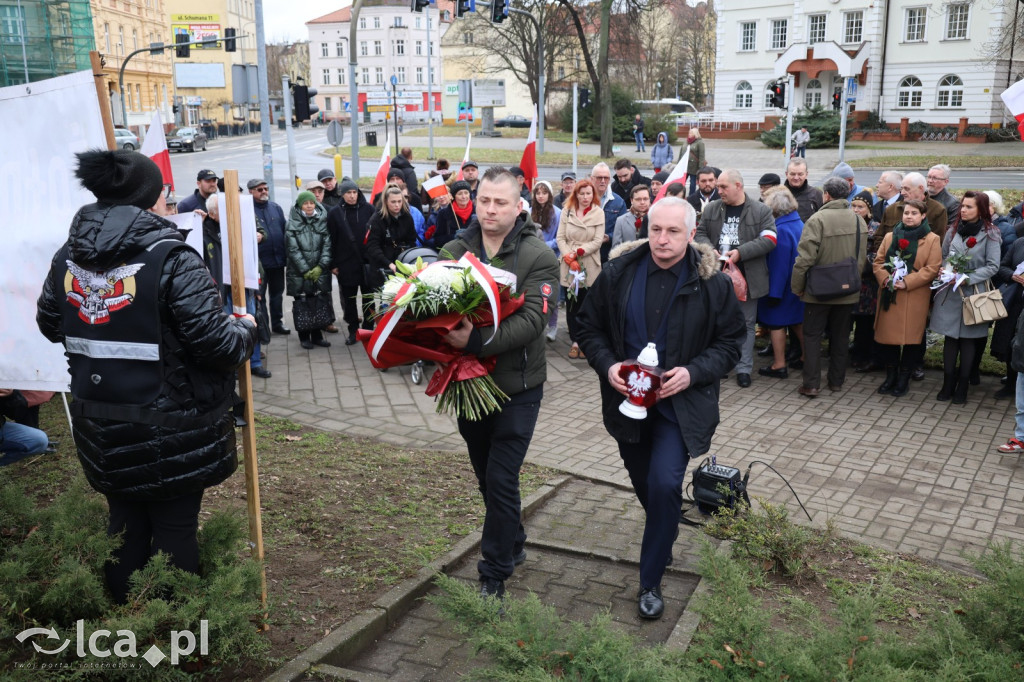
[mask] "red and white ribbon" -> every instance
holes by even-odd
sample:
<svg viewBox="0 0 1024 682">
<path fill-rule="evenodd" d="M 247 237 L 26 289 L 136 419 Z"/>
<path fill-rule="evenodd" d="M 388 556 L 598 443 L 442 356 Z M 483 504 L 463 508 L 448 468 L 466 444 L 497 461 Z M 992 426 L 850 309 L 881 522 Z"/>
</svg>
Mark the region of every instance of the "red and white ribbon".
<svg viewBox="0 0 1024 682">
<path fill-rule="evenodd" d="M 460 260 L 458 264 L 470 267 L 470 273 L 474 280 L 479 283 L 488 299 L 494 321 L 490 337 L 484 342 L 484 346 L 492 341 L 500 323 L 499 288 L 497 283 L 487 268 L 477 257 L 470 252 L 466 252 Z"/>
<path fill-rule="evenodd" d="M 389 311 L 379 321 L 370 339 L 371 356 L 374 360 L 378 360 L 378 355 L 393 330 L 404 314 L 406 306 L 392 305 Z M 415 281 L 407 281 L 398 290 L 393 300 L 398 300 L 416 286 Z"/>
</svg>

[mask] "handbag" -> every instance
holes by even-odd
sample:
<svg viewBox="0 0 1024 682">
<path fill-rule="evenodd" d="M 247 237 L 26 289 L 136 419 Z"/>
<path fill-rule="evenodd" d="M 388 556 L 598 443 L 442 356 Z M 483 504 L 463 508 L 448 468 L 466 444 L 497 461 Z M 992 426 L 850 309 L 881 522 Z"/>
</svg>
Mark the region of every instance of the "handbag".
<svg viewBox="0 0 1024 682">
<path fill-rule="evenodd" d="M 723 272 L 731 279 L 737 300 L 743 302 L 747 301 L 748 297 L 748 287 L 747 282 L 742 272 L 738 266 L 730 260 L 726 260 L 723 267 Z"/>
<path fill-rule="evenodd" d="M 807 276 L 806 289 L 809 294 L 820 300 L 829 300 L 860 292 L 862 276 L 855 255 L 834 263 L 825 265 L 816 265 L 810 269 Z M 855 254 L 860 254 L 860 220 L 854 215 L 856 223 L 856 237 Z"/>
<path fill-rule="evenodd" d="M 306 332 L 321 329 L 334 322 L 335 318 L 331 297 L 327 294 L 317 292 L 309 296 L 304 295 L 295 297 L 292 307 L 293 325 L 298 332 Z"/>
<path fill-rule="evenodd" d="M 1008 313 L 1003 301 L 1002 294 L 997 290 L 991 290 L 986 280 L 984 284 L 985 291 L 964 297 L 962 290 L 963 303 L 962 310 L 964 324 L 969 325 L 967 326 L 993 322 L 1007 317 Z"/>
</svg>

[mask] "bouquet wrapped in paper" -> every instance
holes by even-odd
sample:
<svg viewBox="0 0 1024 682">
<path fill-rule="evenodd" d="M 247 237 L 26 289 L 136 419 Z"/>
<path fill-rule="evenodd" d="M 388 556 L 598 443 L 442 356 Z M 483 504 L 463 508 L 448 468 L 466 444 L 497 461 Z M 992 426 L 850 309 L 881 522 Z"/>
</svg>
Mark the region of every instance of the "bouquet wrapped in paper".
<svg viewBox="0 0 1024 682">
<path fill-rule="evenodd" d="M 496 361 L 495 357 L 480 358 L 452 347 L 444 341 L 445 335 L 459 325 L 464 316 L 482 330 L 485 345 L 492 339 L 502 320 L 516 311 L 524 302 L 523 296 L 514 296 L 516 279 L 512 273 L 484 264 L 468 252 L 459 261 L 444 260 L 425 265 L 419 260 L 414 266 L 396 262 L 397 273 L 389 277 L 379 292 L 382 303 L 382 310 L 374 330 L 358 330 L 357 337 L 364 347 L 373 366 L 379 369 L 412 363 L 419 360 L 432 361 L 439 364 L 427 386 L 425 394 L 437 397 L 437 410 L 475 421 L 500 409 L 507 397 L 490 376 Z"/>
</svg>

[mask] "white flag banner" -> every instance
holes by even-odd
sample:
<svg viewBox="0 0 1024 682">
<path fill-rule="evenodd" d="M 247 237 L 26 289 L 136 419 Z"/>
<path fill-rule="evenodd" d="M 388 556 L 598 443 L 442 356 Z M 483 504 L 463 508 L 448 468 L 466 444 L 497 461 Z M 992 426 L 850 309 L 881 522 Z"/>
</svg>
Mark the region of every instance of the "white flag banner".
<svg viewBox="0 0 1024 682">
<path fill-rule="evenodd" d="M 93 75 L 90 70 L 38 82 L 0 88 L 0 130 L 5 131 L 0 159 L 0 221 L 4 236 L 4 248 L 0 250 L 0 387 L 33 390 L 68 391 L 70 378 L 62 344 L 52 344 L 39 333 L 35 320 L 37 300 L 54 254 L 66 242 L 71 221 L 80 206 L 96 201 L 94 196 L 82 187 L 74 176 L 75 152 L 107 147 Z"/>
</svg>

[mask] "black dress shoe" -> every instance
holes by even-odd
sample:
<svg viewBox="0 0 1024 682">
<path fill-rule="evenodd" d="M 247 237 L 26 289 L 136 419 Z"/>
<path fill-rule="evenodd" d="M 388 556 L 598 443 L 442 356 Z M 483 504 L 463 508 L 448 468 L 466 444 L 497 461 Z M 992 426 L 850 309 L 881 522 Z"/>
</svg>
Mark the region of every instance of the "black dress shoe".
<svg viewBox="0 0 1024 682">
<path fill-rule="evenodd" d="M 746 388 L 751 386 L 751 378 L 749 373 L 738 373 L 736 376 L 736 382 L 738 386 L 742 388 Z"/>
<path fill-rule="evenodd" d="M 519 551 L 514 553 L 513 558 L 513 565 L 518 566 L 525 562 L 527 558 L 527 553 L 524 547 L 519 550 Z"/>
<path fill-rule="evenodd" d="M 769 377 L 784 379 L 788 378 L 788 369 L 784 366 L 778 369 L 770 367 L 763 367 L 758 370 L 759 375 Z"/>
<path fill-rule="evenodd" d="M 972 369 L 969 375 L 969 384 L 973 386 L 980 385 L 980 371 Z"/>
<path fill-rule="evenodd" d="M 662 616 L 664 609 L 664 603 L 659 588 L 641 588 L 638 597 L 638 614 L 641 619 L 654 620 L 658 619 Z"/>
<path fill-rule="evenodd" d="M 345 341 L 345 345 L 349 346 L 353 345 L 357 343 L 356 335 L 356 331 L 351 331 Z"/>
<path fill-rule="evenodd" d="M 262 378 L 267 379 L 271 378 L 272 374 L 270 371 L 261 366 L 251 368 L 251 374 L 258 377 Z"/>
<path fill-rule="evenodd" d="M 865 363 L 854 369 L 858 373 L 868 373 L 884 369 L 884 366 L 872 361 L 869 362 Z"/>
<path fill-rule="evenodd" d="M 272 328 L 272 333 L 283 335 L 287 335 L 291 333 L 291 330 L 281 325 Z"/>
<path fill-rule="evenodd" d="M 314 348 L 314 344 L 310 341 L 302 341 L 300 344 L 303 349 L 305 349 L 309 350 Z"/>
<path fill-rule="evenodd" d="M 925 373 L 923 367 L 919 367 L 914 369 L 911 373 L 911 378 L 915 381 L 922 381 L 925 377 Z"/>
<path fill-rule="evenodd" d="M 322 340 L 318 340 L 312 341 L 312 344 L 316 346 L 323 347 L 330 347 L 331 343 L 325 340 L 320 339 Z"/>
<path fill-rule="evenodd" d="M 993 397 L 997 400 L 1011 398 L 1015 397 L 1015 387 L 1006 386 L 996 391 Z"/>
<path fill-rule="evenodd" d="M 788 368 L 798 370 L 803 369 L 804 365 L 804 361 L 799 358 L 792 360 L 788 363 Z"/>
<path fill-rule="evenodd" d="M 758 350 L 756 354 L 761 357 L 767 357 L 773 354 L 773 348 L 771 343 L 763 348 Z"/>
</svg>

